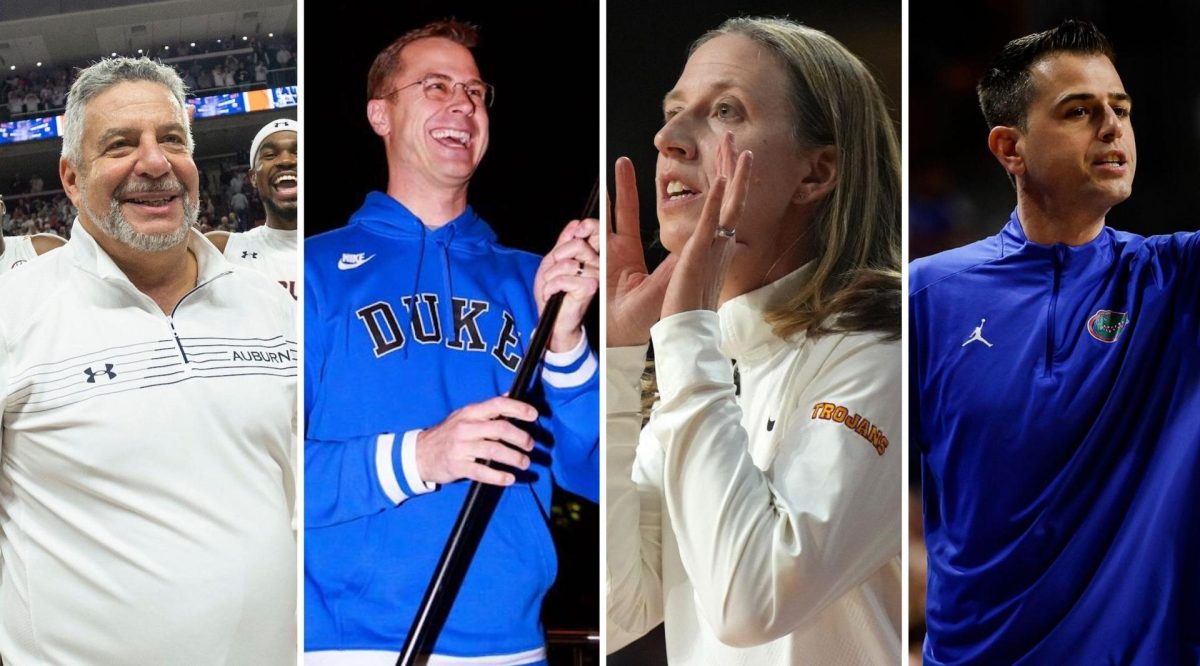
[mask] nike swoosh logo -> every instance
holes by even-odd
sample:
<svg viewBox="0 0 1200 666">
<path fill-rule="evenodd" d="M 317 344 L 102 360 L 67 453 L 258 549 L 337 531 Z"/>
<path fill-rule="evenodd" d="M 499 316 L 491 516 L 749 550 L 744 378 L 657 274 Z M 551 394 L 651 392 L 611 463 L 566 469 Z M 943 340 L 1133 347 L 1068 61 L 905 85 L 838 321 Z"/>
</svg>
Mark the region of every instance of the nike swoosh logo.
<svg viewBox="0 0 1200 666">
<path fill-rule="evenodd" d="M 360 267 L 369 261 L 374 258 L 374 254 L 366 258 L 362 252 L 358 254 L 343 254 L 339 260 L 337 266 L 339 270 L 350 270 Z"/>
<path fill-rule="evenodd" d="M 773 419 L 768 419 L 767 430 L 769 432 L 773 430 L 775 424 L 775 420 Z"/>
</svg>

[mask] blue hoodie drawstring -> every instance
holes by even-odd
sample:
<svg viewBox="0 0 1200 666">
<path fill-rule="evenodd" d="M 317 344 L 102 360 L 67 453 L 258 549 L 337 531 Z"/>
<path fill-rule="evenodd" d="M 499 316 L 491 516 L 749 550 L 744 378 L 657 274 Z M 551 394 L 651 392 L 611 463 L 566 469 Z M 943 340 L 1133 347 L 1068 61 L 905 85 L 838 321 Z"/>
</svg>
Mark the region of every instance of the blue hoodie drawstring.
<svg viewBox="0 0 1200 666">
<path fill-rule="evenodd" d="M 447 300 L 452 298 L 454 293 L 450 267 L 449 247 L 455 236 L 456 226 L 452 223 L 440 228 L 436 234 L 430 234 L 427 228 L 421 225 L 419 247 L 413 286 L 410 300 L 411 306 L 409 314 L 409 330 L 415 332 L 418 326 L 416 319 L 418 317 L 420 280 L 426 245 L 430 238 L 441 249 L 442 265 L 443 293 L 447 295 Z M 431 316 L 442 322 L 441 329 L 443 336 L 442 342 L 447 342 L 453 334 L 453 313 L 452 303 L 447 302 L 445 308 L 438 304 L 436 312 L 430 312 Z M 405 359 L 408 359 L 407 346 L 405 345 Z M 445 316 L 448 311 L 450 316 Z"/>
<path fill-rule="evenodd" d="M 451 224 L 446 227 L 445 238 L 437 238 L 437 244 L 442 248 L 442 268 L 444 292 L 448 297 L 446 304 L 451 316 L 447 318 L 442 318 L 443 342 L 449 342 L 455 333 L 452 329 L 454 325 L 452 297 L 454 293 L 450 267 L 449 247 L 454 238 L 456 227 Z M 438 313 L 439 319 L 442 314 Z"/>
<path fill-rule="evenodd" d="M 425 250 L 425 246 L 428 236 L 426 227 L 422 224 L 418 224 L 420 231 L 420 238 L 418 244 L 418 253 L 414 278 L 414 283 L 410 293 L 410 306 L 408 314 L 408 320 L 410 334 L 413 334 L 417 325 L 415 319 L 417 315 L 417 308 L 419 307 L 418 296 L 421 272 L 423 267 L 423 261 Z M 409 344 L 405 344 L 403 348 L 405 361 L 409 358 L 408 349 L 411 343 L 410 339 Z"/>
</svg>

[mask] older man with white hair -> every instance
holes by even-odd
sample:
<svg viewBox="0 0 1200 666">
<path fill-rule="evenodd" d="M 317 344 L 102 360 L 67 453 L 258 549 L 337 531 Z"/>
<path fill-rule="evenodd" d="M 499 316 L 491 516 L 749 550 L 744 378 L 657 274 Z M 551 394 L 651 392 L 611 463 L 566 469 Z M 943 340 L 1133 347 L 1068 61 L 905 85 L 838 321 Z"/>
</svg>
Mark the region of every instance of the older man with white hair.
<svg viewBox="0 0 1200 666">
<path fill-rule="evenodd" d="M 80 211 L 67 246 L 4 277 L 0 300 L 0 402 L 4 408 L 0 428 L 0 651 L 6 663 L 295 664 L 295 544 L 290 522 L 295 491 L 289 445 L 295 394 L 295 341 L 292 300 L 265 277 L 229 264 L 196 230 L 198 179 L 183 83 L 173 69 L 146 59 L 113 58 L 81 71 L 68 96 L 60 173 L 64 190 Z"/>
</svg>

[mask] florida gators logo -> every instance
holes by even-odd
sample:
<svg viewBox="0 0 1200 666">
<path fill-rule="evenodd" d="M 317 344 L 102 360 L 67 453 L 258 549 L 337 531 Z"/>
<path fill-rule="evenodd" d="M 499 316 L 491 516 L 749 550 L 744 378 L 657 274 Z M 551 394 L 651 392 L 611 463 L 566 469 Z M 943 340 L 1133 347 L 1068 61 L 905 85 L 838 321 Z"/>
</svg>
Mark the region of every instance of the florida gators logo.
<svg viewBox="0 0 1200 666">
<path fill-rule="evenodd" d="M 1107 310 L 1099 310 L 1088 320 L 1087 329 L 1093 338 L 1105 343 L 1114 343 L 1129 323 L 1126 313 Z"/>
</svg>

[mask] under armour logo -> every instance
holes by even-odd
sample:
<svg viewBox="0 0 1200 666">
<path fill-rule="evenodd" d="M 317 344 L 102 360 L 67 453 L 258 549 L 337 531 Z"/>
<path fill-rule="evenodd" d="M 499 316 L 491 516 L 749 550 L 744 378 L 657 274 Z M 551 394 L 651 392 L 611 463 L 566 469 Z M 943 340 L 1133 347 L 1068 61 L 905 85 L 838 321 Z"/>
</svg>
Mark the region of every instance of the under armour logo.
<svg viewBox="0 0 1200 666">
<path fill-rule="evenodd" d="M 250 251 L 243 251 L 241 255 L 243 259 L 247 258 L 258 259 L 258 253 Z"/>
<path fill-rule="evenodd" d="M 982 318 L 979 326 L 975 327 L 972 333 L 961 346 L 963 347 L 972 342 L 981 342 L 991 348 L 993 345 L 982 336 L 982 329 L 986 321 L 986 318 Z"/>
<path fill-rule="evenodd" d="M 85 369 L 84 372 L 87 376 L 86 383 L 95 383 L 97 374 L 102 374 L 107 376 L 110 380 L 115 378 L 117 375 L 113 370 L 114 366 L 110 363 L 106 363 L 104 369 L 98 372 L 89 368 Z"/>
</svg>

